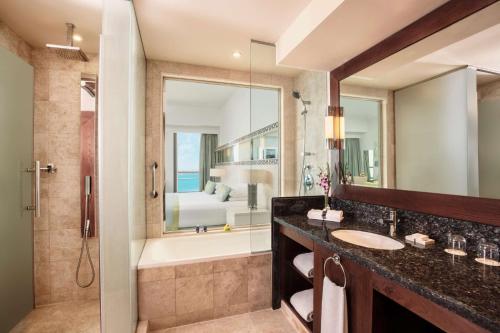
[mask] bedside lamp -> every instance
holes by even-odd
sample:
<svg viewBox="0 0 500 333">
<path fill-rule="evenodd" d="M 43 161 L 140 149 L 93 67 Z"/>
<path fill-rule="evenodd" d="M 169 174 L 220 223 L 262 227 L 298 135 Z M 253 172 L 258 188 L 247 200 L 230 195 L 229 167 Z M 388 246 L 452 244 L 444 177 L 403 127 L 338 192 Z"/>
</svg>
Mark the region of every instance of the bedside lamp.
<svg viewBox="0 0 500 333">
<path fill-rule="evenodd" d="M 222 177 L 225 175 L 225 171 L 224 169 L 216 168 L 211 168 L 209 174 L 211 179 L 216 182 L 220 182 Z"/>
<path fill-rule="evenodd" d="M 266 170 L 258 170 L 246 169 L 241 171 L 241 177 L 242 181 L 248 184 L 248 207 L 251 209 L 257 209 L 257 184 L 266 184 L 270 182 L 271 178 L 271 173 Z"/>
</svg>

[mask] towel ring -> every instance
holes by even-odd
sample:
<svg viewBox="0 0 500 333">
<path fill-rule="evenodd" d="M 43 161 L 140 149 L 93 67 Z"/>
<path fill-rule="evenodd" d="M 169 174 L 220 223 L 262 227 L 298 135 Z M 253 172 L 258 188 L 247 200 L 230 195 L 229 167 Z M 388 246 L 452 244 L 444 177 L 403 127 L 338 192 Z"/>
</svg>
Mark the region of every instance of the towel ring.
<svg viewBox="0 0 500 333">
<path fill-rule="evenodd" d="M 329 260 L 331 260 L 338 266 L 340 266 L 341 270 L 342 270 L 344 278 L 344 283 L 343 288 L 345 288 L 347 283 L 347 279 L 345 271 L 343 266 L 340 261 L 340 257 L 338 254 L 334 254 L 334 255 L 327 258 L 324 262 L 324 267 L 325 277 L 326 275 L 326 266 Z"/>
</svg>

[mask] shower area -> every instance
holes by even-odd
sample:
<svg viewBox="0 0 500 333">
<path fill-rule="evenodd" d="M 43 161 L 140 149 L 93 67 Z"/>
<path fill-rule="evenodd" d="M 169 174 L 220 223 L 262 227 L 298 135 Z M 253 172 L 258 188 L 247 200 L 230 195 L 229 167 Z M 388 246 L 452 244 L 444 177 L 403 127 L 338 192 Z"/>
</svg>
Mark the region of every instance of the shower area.
<svg viewBox="0 0 500 333">
<path fill-rule="evenodd" d="M 46 48 L 33 48 L 27 62 L 10 50 L 0 47 L 1 126 L 2 158 L 10 170 L 16 170 L 17 177 L 8 174 L 3 175 L 1 192 L 2 246 L 1 252 L 10 256 L 2 256 L 0 266 L 2 271 L 0 304 L 1 308 L 0 331 L 33 332 L 46 330 L 49 324 L 62 331 L 86 319 L 88 331 L 99 332 L 99 252 L 96 204 L 97 187 L 97 82 L 98 54 L 87 54 L 69 40 L 67 45 L 47 44 Z M 73 36 L 74 24 L 67 23 L 67 37 Z"/>
<path fill-rule="evenodd" d="M 123 15 L 122 26 L 102 25 L 108 40 L 90 50 L 72 44 L 79 27 L 69 23 L 60 23 L 60 38 L 50 38 L 42 45 L 31 46 L 0 20 L 0 158 L 9 172 L 2 172 L 0 192 L 0 332 L 107 332 L 135 332 L 137 320 L 135 266 L 143 246 L 145 237 L 145 90 L 145 59 L 135 20 L 133 4 L 119 1 L 103 10 L 103 16 Z M 114 196 L 110 183 L 128 184 L 129 197 L 121 205 L 116 202 L 121 190 Z M 113 127 L 115 116 L 131 122 L 130 131 L 124 136 Z M 101 57 L 103 49 L 109 54 L 124 54 L 118 69 Z M 119 209 L 114 218 L 125 212 L 118 226 L 113 224 L 108 206 Z M 112 178 L 118 168 L 128 168 L 126 180 Z M 123 100 L 112 82 L 119 82 L 129 98 Z M 125 151 L 108 146 L 120 138 Z M 125 161 L 118 166 L 108 167 L 121 159 Z M 113 38 L 120 38 L 121 44 L 109 42 Z M 127 103 L 118 106 L 114 100 Z"/>
</svg>

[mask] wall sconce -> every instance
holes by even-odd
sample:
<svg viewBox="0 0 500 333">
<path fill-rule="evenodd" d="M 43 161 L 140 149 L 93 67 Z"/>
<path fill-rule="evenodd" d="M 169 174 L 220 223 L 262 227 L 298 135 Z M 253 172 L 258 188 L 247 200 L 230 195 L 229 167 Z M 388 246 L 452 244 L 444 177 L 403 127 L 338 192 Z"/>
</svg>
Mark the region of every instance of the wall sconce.
<svg viewBox="0 0 500 333">
<path fill-rule="evenodd" d="M 345 128 L 343 112 L 343 107 L 328 107 L 327 115 L 325 117 L 325 134 L 327 149 L 331 150 L 336 149 L 342 149 L 342 142 L 345 138 Z"/>
</svg>

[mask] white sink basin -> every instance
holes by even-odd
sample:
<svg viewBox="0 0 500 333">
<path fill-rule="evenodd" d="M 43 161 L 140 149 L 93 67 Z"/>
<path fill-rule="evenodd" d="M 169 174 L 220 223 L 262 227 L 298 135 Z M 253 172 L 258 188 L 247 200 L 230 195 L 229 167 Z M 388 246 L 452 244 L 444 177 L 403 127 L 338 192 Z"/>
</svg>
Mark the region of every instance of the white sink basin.
<svg viewBox="0 0 500 333">
<path fill-rule="evenodd" d="M 368 232 L 361 231 L 355 230 L 336 230 L 331 233 L 334 237 L 346 242 L 356 245 L 368 248 L 386 250 L 396 250 L 404 248 L 404 244 L 400 242 L 389 237 L 384 236 Z"/>
</svg>

